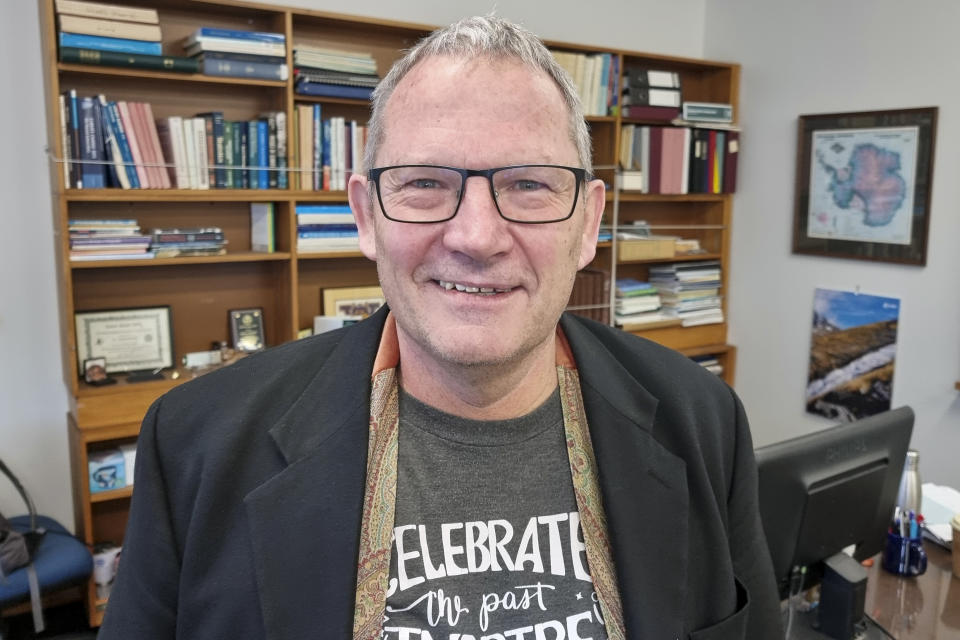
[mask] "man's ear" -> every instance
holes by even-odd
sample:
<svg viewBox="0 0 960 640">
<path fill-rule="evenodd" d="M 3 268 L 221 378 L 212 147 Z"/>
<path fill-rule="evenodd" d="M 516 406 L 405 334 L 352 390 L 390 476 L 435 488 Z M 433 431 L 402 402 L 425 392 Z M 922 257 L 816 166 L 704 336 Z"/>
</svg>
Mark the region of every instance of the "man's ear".
<svg viewBox="0 0 960 640">
<path fill-rule="evenodd" d="M 605 205 L 605 186 L 602 180 L 596 179 L 584 184 L 584 208 L 585 218 L 582 232 L 580 256 L 578 263 L 578 269 L 583 269 L 595 258 L 599 230 Z"/>
<path fill-rule="evenodd" d="M 368 259 L 376 261 L 376 244 L 374 214 L 374 206 L 370 196 L 369 184 L 366 176 L 353 172 L 348 183 L 348 200 L 357 224 L 359 239 L 359 247 L 361 251 Z"/>
</svg>

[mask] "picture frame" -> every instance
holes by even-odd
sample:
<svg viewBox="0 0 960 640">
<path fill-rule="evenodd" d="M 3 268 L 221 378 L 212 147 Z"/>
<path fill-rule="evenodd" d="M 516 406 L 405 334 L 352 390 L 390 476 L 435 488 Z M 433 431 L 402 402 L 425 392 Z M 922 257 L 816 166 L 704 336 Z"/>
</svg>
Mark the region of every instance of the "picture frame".
<svg viewBox="0 0 960 640">
<path fill-rule="evenodd" d="M 327 288 L 322 290 L 323 315 L 330 316 L 345 316 L 349 318 L 365 318 L 377 311 L 385 302 L 382 289 L 378 286 Z"/>
<path fill-rule="evenodd" d="M 807 115 L 799 116 L 792 253 L 919 265 L 925 265 L 929 226 L 938 107 Z"/>
<path fill-rule="evenodd" d="M 264 349 L 266 345 L 265 340 L 264 317 L 263 308 L 250 308 L 246 309 L 233 309 L 228 312 L 232 346 L 237 352 L 250 353 Z"/>
<path fill-rule="evenodd" d="M 76 349 L 78 373 L 82 378 L 86 373 L 84 363 L 89 359 L 105 358 L 105 369 L 107 374 L 150 370 L 155 371 L 174 367 L 171 309 L 168 305 L 152 307 L 81 311 L 75 313 Z"/>
<path fill-rule="evenodd" d="M 103 386 L 116 382 L 116 380 L 108 376 L 106 370 L 106 358 L 102 357 L 84 359 L 83 366 L 83 378 L 86 383 L 95 386 Z"/>
</svg>

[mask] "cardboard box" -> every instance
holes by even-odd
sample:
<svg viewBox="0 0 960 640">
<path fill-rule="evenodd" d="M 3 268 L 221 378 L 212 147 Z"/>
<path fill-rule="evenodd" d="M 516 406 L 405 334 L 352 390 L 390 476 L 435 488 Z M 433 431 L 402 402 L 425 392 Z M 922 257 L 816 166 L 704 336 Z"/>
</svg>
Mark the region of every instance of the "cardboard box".
<svg viewBox="0 0 960 640">
<path fill-rule="evenodd" d="M 668 258 L 675 257 L 675 244 L 676 238 L 672 236 L 651 236 L 647 238 L 642 238 L 627 240 L 619 240 L 618 245 L 618 261 L 624 262 Z"/>
<path fill-rule="evenodd" d="M 123 453 L 117 448 L 91 453 L 88 458 L 89 484 L 91 493 L 95 493 L 113 490 L 125 487 L 126 483 L 125 465 Z"/>
</svg>

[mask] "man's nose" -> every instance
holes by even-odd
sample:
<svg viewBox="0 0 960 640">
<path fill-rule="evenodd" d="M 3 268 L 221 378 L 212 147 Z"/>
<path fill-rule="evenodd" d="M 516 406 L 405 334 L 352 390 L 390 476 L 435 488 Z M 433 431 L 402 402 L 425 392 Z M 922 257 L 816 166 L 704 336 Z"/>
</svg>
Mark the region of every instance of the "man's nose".
<svg viewBox="0 0 960 640">
<path fill-rule="evenodd" d="M 511 223 L 500 215 L 488 180 L 482 176 L 472 176 L 465 181 L 463 194 L 458 211 L 454 218 L 445 223 L 444 244 L 449 250 L 465 254 L 477 260 L 484 260 L 508 250 L 512 246 Z"/>
</svg>

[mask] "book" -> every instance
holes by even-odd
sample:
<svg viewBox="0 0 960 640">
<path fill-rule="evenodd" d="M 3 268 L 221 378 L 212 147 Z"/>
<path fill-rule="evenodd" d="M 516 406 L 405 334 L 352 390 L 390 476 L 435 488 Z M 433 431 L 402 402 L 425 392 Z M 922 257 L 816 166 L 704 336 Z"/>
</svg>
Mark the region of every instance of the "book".
<svg viewBox="0 0 960 640">
<path fill-rule="evenodd" d="M 78 106 L 79 113 L 80 137 L 81 181 L 85 189 L 106 187 L 106 173 L 102 119 L 99 101 L 92 97 L 81 97 Z"/>
<path fill-rule="evenodd" d="M 58 107 L 60 122 L 60 136 L 63 183 L 66 189 L 71 186 L 70 178 L 71 154 L 69 134 L 69 113 L 67 107 L 67 100 L 63 93 L 58 96 Z"/>
<path fill-rule="evenodd" d="M 268 124 L 265 119 L 258 119 L 256 123 L 257 153 L 257 188 L 261 189 L 265 189 L 269 188 L 269 153 L 269 135 Z"/>
<path fill-rule="evenodd" d="M 310 82 L 336 84 L 351 86 L 374 87 L 379 83 L 380 77 L 375 74 L 360 74 L 333 70 L 301 68 L 295 68 L 294 75 L 295 79 Z"/>
<path fill-rule="evenodd" d="M 251 120 L 246 122 L 247 136 L 247 165 L 248 169 L 247 174 L 248 188 L 254 189 L 258 188 L 259 182 L 257 166 L 259 166 L 259 155 L 257 125 L 257 120 Z"/>
<path fill-rule="evenodd" d="M 70 33 L 61 31 L 58 38 L 60 47 L 68 47 L 137 54 L 162 56 L 161 42 L 149 42 L 145 41 Z"/>
<path fill-rule="evenodd" d="M 313 152 L 314 147 L 313 120 L 313 105 L 297 104 L 296 109 L 297 121 L 296 125 L 297 137 L 297 147 L 295 155 L 295 162 L 297 166 L 299 178 L 299 188 L 303 190 L 314 190 L 314 175 L 315 168 Z"/>
<path fill-rule="evenodd" d="M 210 51 L 218 52 L 266 55 L 278 57 L 286 55 L 286 46 L 282 43 L 274 43 L 262 41 L 218 38 L 204 38 L 189 44 L 184 44 L 184 50 L 187 55 L 193 56 Z"/>
<path fill-rule="evenodd" d="M 210 177 L 210 154 L 207 143 L 208 138 L 207 133 L 207 120 L 200 117 L 192 117 L 195 152 L 195 174 L 197 177 L 198 189 L 205 190 L 211 188 Z"/>
<path fill-rule="evenodd" d="M 199 73 L 199 62 L 193 58 L 173 56 L 149 55 L 69 47 L 60 47 L 59 54 L 59 60 L 64 63 L 100 65 L 137 68 L 186 73 Z"/>
<path fill-rule="evenodd" d="M 226 39 L 264 42 L 278 44 L 285 44 L 285 35 L 281 33 L 269 32 L 260 32 L 211 27 L 204 26 L 197 29 L 183 41 L 187 44 L 191 44 L 211 38 L 216 39 Z"/>
<path fill-rule="evenodd" d="M 57 13 L 61 15 L 65 14 L 112 20 L 150 24 L 157 24 L 159 20 L 157 9 L 132 7 L 81 0 L 55 0 L 55 8 Z"/>
<path fill-rule="evenodd" d="M 183 131 L 182 118 L 177 116 L 158 119 L 156 125 L 161 147 L 164 155 L 168 162 L 167 173 L 172 187 L 179 189 L 189 189 L 188 169 L 185 154 L 185 146 L 183 142 Z"/>
<path fill-rule="evenodd" d="M 206 120 L 206 134 L 208 147 L 207 152 L 207 158 L 209 165 L 209 173 L 208 177 L 211 187 L 219 189 L 226 188 L 226 160 L 224 144 L 224 117 L 222 111 L 213 111 L 211 112 L 199 113 L 195 115 Z"/>
<path fill-rule="evenodd" d="M 277 135 L 277 180 L 278 188 L 283 189 L 287 189 L 289 185 L 287 167 L 288 169 L 288 131 L 286 115 L 285 111 L 276 111 Z"/>
<path fill-rule="evenodd" d="M 202 74 L 223 77 L 243 77 L 270 80 L 286 81 L 288 77 L 288 68 L 286 64 L 265 63 L 244 61 L 224 58 L 208 58 L 205 53 L 196 58 Z"/>
<path fill-rule="evenodd" d="M 626 105 L 620 108 L 622 117 L 636 119 L 669 122 L 675 120 L 680 114 L 680 109 L 673 106 Z"/>
<path fill-rule="evenodd" d="M 234 141 L 231 162 L 233 166 L 235 188 L 248 188 L 249 184 L 245 168 L 246 164 L 246 157 L 247 135 L 245 122 L 240 121 L 234 121 L 232 130 Z"/>
<path fill-rule="evenodd" d="M 70 89 L 66 100 L 69 117 L 69 123 L 68 127 L 70 144 L 70 186 L 74 188 L 82 188 L 82 176 L 79 163 L 75 161 L 80 160 L 80 127 L 79 122 L 78 99 L 77 93 L 75 89 Z"/>
<path fill-rule="evenodd" d="M 197 163 L 197 152 L 196 148 L 193 118 L 182 118 L 181 125 L 184 145 L 186 169 L 188 181 L 188 188 L 193 189 L 199 189 L 199 183 Z"/>
<path fill-rule="evenodd" d="M 691 102 L 686 100 L 682 106 L 682 116 L 683 120 L 713 123 L 733 123 L 733 110 L 732 105 L 725 103 Z"/>
<path fill-rule="evenodd" d="M 159 180 L 161 188 L 170 189 L 172 185 L 166 164 L 168 159 L 164 155 L 160 142 L 155 119 L 152 110 L 152 105 L 148 102 L 138 103 L 141 110 L 144 121 L 144 127 L 148 134 L 152 151 L 152 155 L 156 164 L 156 174 Z"/>
<path fill-rule="evenodd" d="M 267 126 L 267 166 L 269 169 L 267 173 L 267 184 L 268 188 L 277 188 L 278 184 L 277 175 L 277 129 L 276 112 L 266 112 L 261 114 L 261 120 L 265 121 Z"/>
<path fill-rule="evenodd" d="M 212 51 L 205 51 L 195 58 L 190 58 L 197 61 L 201 56 L 204 59 L 216 59 L 231 60 L 245 62 L 255 62 L 269 64 L 286 64 L 286 56 L 273 56 L 267 55 Z"/>
<path fill-rule="evenodd" d="M 162 39 L 160 25 L 142 23 L 118 21 L 64 14 L 60 14 L 58 18 L 61 31 L 71 33 L 125 39 L 153 42 L 159 43 Z"/>
<path fill-rule="evenodd" d="M 736 189 L 737 168 L 739 153 L 739 133 L 736 131 L 728 131 L 723 163 L 724 165 L 722 193 L 734 193 Z"/>
<path fill-rule="evenodd" d="M 317 83 L 301 80 L 296 83 L 295 88 L 295 92 L 301 95 L 346 98 L 365 100 L 369 100 L 372 95 L 373 88 L 369 87 L 353 86 L 325 83 Z"/>
<path fill-rule="evenodd" d="M 123 130 L 128 143 L 132 161 L 141 188 L 146 189 L 151 187 L 151 183 L 144 164 L 144 160 L 140 150 L 140 142 L 134 127 L 132 116 L 130 112 L 128 103 L 125 101 L 117 101 L 116 104 L 121 126 Z"/>
<path fill-rule="evenodd" d="M 238 188 L 235 183 L 233 166 L 234 144 L 234 137 L 233 135 L 234 123 L 230 121 L 224 120 L 223 125 L 223 140 L 224 160 L 225 188 L 229 189 Z"/>
<path fill-rule="evenodd" d="M 274 203 L 250 203 L 251 227 L 251 251 L 273 253 L 275 249 L 274 218 Z"/>
<path fill-rule="evenodd" d="M 630 102 L 631 107 L 635 105 L 665 107 L 679 109 L 681 105 L 681 94 L 679 90 L 648 87 L 642 87 L 635 89 L 631 89 Z"/>
<path fill-rule="evenodd" d="M 679 74 L 674 71 L 644 69 L 635 67 L 629 67 L 626 69 L 627 75 L 627 86 L 631 92 L 635 89 L 646 87 L 671 88 L 679 89 L 681 86 L 681 80 Z"/>
<path fill-rule="evenodd" d="M 108 102 L 104 94 L 99 94 L 97 98 L 100 104 L 100 113 L 102 120 L 105 144 L 109 152 L 110 159 L 113 164 L 112 174 L 115 178 L 117 186 L 126 189 L 131 189 L 132 185 L 127 169 L 125 157 L 121 150 L 117 135 L 117 129 L 114 117 L 110 110 Z"/>
</svg>

